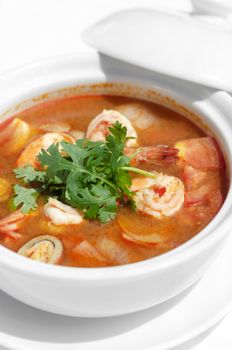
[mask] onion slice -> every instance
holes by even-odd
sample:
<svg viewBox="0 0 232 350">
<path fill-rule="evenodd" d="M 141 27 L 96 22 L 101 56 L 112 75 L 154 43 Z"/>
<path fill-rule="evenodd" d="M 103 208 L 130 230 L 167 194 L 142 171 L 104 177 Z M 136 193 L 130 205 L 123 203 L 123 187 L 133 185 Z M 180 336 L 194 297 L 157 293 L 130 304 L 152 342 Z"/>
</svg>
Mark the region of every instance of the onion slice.
<svg viewBox="0 0 232 350">
<path fill-rule="evenodd" d="M 124 213 L 120 212 L 118 216 L 118 223 L 122 230 L 121 236 L 124 240 L 138 244 L 138 245 L 147 246 L 166 243 L 168 239 L 167 235 L 161 234 L 159 232 L 159 227 L 157 221 L 152 220 L 148 218 L 147 219 L 142 216 L 134 215 L 134 213 L 127 213 L 129 212 Z"/>
<path fill-rule="evenodd" d="M 41 235 L 31 240 L 24 245 L 18 250 L 18 254 L 32 259 L 38 261 L 46 263 L 54 264 L 58 264 L 61 262 L 63 255 L 63 246 L 60 240 L 53 236 L 49 235 Z"/>
<path fill-rule="evenodd" d="M 79 140 L 85 138 L 85 133 L 84 131 L 76 130 L 72 130 L 68 133 L 73 137 L 74 137 L 75 140 Z"/>
<path fill-rule="evenodd" d="M 103 236 L 99 236 L 96 243 L 96 247 L 100 253 L 106 257 L 107 259 L 113 263 L 121 265 L 123 264 L 127 264 L 131 262 L 130 260 L 129 253 L 127 249 L 123 244 L 124 243 L 117 242 L 107 237 Z"/>
<path fill-rule="evenodd" d="M 106 263 L 107 261 L 105 257 L 91 244 L 86 240 L 83 240 L 73 248 L 73 252 L 81 256 L 99 261 L 100 262 Z"/>
<path fill-rule="evenodd" d="M 141 235 L 135 234 L 131 232 L 122 232 L 122 238 L 126 240 L 140 245 L 147 246 L 155 245 L 166 242 L 161 235 L 157 234 L 157 233 L 146 235 Z"/>
</svg>

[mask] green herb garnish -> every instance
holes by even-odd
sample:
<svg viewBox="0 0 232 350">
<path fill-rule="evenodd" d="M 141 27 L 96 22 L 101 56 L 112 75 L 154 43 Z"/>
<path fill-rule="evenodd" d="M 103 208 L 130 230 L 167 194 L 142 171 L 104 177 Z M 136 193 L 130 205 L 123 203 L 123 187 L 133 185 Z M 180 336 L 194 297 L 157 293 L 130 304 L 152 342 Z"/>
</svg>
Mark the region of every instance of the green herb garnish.
<svg viewBox="0 0 232 350">
<path fill-rule="evenodd" d="M 22 167 L 15 169 L 14 168 L 14 173 L 15 173 L 17 178 L 19 178 L 23 179 L 25 183 L 30 183 L 36 181 L 44 181 L 46 174 L 46 172 L 44 171 L 38 171 L 34 169 L 31 165 L 27 165 L 29 166 Z"/>
<path fill-rule="evenodd" d="M 107 222 L 114 218 L 117 212 L 118 203 L 125 204 L 126 197 L 126 203 L 134 207 L 133 193 L 130 189 L 131 183 L 131 177 L 130 172 L 134 172 L 140 174 L 151 177 L 155 177 L 154 174 L 130 166 L 130 158 L 124 155 L 124 150 L 127 139 L 127 129 L 117 122 L 109 128 L 110 134 L 106 139 L 106 142 L 94 142 L 83 139 L 79 140 L 74 144 L 63 142 L 51 146 L 46 150 L 42 149 L 38 158 L 45 171 L 39 171 L 30 166 L 22 167 L 14 170 L 16 177 L 32 188 L 27 188 L 17 185 L 14 188 L 16 195 L 13 200 L 16 207 L 22 205 L 23 212 L 27 212 L 36 208 L 36 199 L 40 193 L 55 197 L 61 201 L 74 207 L 83 210 L 85 217 L 89 219 L 96 219 L 103 223 Z"/>
<path fill-rule="evenodd" d="M 16 184 L 14 187 L 15 196 L 13 200 L 13 204 L 17 207 L 20 205 L 22 205 L 21 207 L 21 211 L 24 213 L 28 213 L 29 211 L 34 210 L 37 208 L 37 204 L 36 201 L 39 194 L 35 189 L 31 188 L 26 188 Z"/>
</svg>

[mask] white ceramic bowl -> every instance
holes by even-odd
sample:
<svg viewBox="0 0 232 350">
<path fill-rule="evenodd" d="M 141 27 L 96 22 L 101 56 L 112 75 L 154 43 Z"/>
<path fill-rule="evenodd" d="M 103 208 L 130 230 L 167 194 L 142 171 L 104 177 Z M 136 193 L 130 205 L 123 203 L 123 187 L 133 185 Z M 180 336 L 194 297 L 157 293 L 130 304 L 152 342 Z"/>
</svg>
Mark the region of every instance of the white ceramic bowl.
<svg viewBox="0 0 232 350">
<path fill-rule="evenodd" d="M 147 308 L 160 303 L 176 295 L 191 285 L 199 279 L 220 251 L 232 224 L 231 217 L 232 210 L 231 189 L 221 210 L 211 223 L 200 233 L 188 242 L 173 250 L 158 257 L 128 265 L 103 268 L 73 268 L 49 265 L 36 262 L 18 255 L 0 245 L 0 288 L 7 293 L 25 303 L 41 309 L 60 314 L 75 316 L 95 317 L 119 315 L 129 313 Z M 120 90 L 129 95 L 144 96 L 149 99 L 164 103 L 186 115 L 190 114 L 181 105 L 200 115 L 204 123 L 215 132 L 227 159 L 229 172 L 231 168 L 232 136 L 232 101 L 228 94 L 207 89 L 202 87 L 179 81 L 157 74 L 90 52 L 85 54 L 68 56 L 52 59 L 39 63 L 32 64 L 1 76 L 0 81 L 0 113 L 5 119 L 14 112 L 47 99 L 74 93 L 93 92 L 105 91 L 109 93 L 116 93 Z M 92 84 L 96 85 L 79 87 L 80 84 Z M 101 87 L 95 83 L 107 83 Z M 137 87 L 125 85 L 125 83 L 133 84 Z M 72 86 L 78 86 L 72 89 L 64 89 Z M 116 85 L 109 84 L 117 81 Z M 57 92 L 58 88 L 64 90 Z"/>
</svg>

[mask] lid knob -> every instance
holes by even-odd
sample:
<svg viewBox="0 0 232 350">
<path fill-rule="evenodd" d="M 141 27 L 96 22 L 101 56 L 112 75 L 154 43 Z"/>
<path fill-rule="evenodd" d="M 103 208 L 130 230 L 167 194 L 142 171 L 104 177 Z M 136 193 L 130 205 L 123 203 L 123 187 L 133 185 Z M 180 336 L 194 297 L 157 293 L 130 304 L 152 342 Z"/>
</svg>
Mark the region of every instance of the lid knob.
<svg viewBox="0 0 232 350">
<path fill-rule="evenodd" d="M 197 14 L 207 15 L 211 15 L 219 17 L 229 17 L 232 13 L 232 4 L 231 0 L 191 0 L 194 10 Z"/>
</svg>

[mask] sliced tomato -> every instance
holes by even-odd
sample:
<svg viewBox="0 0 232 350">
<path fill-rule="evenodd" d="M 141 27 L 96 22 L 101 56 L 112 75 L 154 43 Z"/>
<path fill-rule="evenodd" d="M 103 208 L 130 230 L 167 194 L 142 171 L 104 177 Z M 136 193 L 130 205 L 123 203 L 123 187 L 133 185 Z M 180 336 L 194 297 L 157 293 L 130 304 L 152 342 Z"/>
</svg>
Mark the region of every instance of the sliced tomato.
<svg viewBox="0 0 232 350">
<path fill-rule="evenodd" d="M 221 190 L 218 188 L 214 188 L 212 184 L 208 183 L 210 184 L 203 185 L 198 188 L 194 189 L 185 193 L 185 203 L 187 207 L 205 205 L 209 208 L 212 213 L 216 214 L 222 205 L 223 201 L 223 196 L 222 198 Z"/>
<path fill-rule="evenodd" d="M 166 191 L 166 187 L 164 187 L 154 186 L 153 189 L 153 191 L 159 195 L 159 197 L 162 197 L 165 193 Z"/>
<path fill-rule="evenodd" d="M 223 198 L 219 189 L 215 191 L 210 193 L 210 195 L 208 198 L 208 204 L 201 205 L 197 207 L 195 207 L 196 211 L 197 219 L 199 222 L 205 222 L 206 220 L 210 221 L 213 217 L 214 218 L 217 213 L 221 207 L 223 203 Z"/>
<path fill-rule="evenodd" d="M 223 168 L 225 164 L 223 156 L 215 140 L 211 137 L 201 137 L 203 138 L 187 139 L 179 142 L 175 144 L 175 147 L 179 149 L 178 155 L 181 159 L 185 160 L 188 164 L 198 169 L 218 169 Z"/>
<path fill-rule="evenodd" d="M 198 188 L 192 190 L 185 193 L 185 201 L 187 206 L 193 206 L 202 204 L 208 202 L 208 198 L 211 190 L 211 187 L 208 185 L 203 185 Z"/>
<path fill-rule="evenodd" d="M 186 165 L 184 168 L 184 174 L 183 174 L 186 185 L 188 191 L 190 191 L 198 187 L 207 181 L 207 173 L 198 169 L 195 168 L 189 165 Z"/>
<path fill-rule="evenodd" d="M 216 190 L 212 192 L 211 191 L 209 198 L 211 208 L 214 214 L 216 214 L 219 210 L 221 207 L 223 203 L 223 197 L 220 190 Z"/>
<path fill-rule="evenodd" d="M 184 177 L 187 190 L 185 194 L 185 203 L 187 207 L 192 206 L 196 206 L 204 204 L 207 204 L 211 209 L 214 205 L 218 206 L 215 202 L 219 203 L 219 208 L 222 203 L 222 197 L 220 189 L 220 180 L 219 171 L 213 173 L 212 177 L 208 171 L 208 173 L 198 169 L 191 167 L 193 166 L 186 165 L 184 168 Z"/>
</svg>

